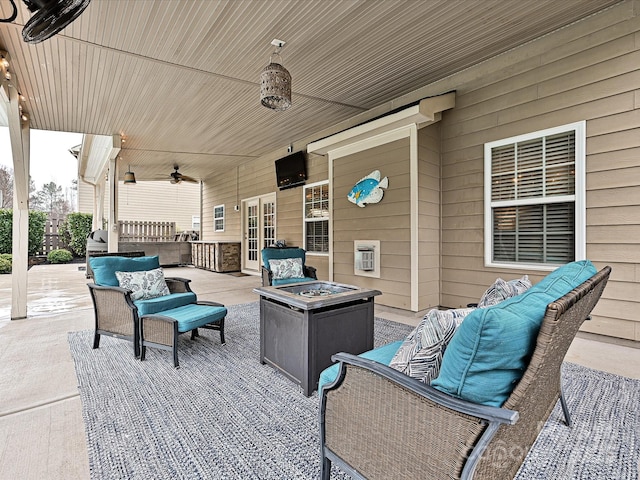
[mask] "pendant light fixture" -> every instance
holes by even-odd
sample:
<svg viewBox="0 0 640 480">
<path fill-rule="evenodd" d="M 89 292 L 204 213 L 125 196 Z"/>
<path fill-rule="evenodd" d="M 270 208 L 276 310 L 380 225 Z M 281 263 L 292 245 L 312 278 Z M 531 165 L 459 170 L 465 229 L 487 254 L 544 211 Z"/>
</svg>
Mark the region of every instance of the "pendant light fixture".
<svg viewBox="0 0 640 480">
<path fill-rule="evenodd" d="M 266 107 L 278 111 L 283 111 L 287 109 L 291 106 L 291 75 L 282 64 L 280 52 L 285 43 L 281 40 L 275 39 L 270 43 L 276 47 L 270 58 L 269 63 L 263 70 L 261 74 L 261 103 Z"/>
<path fill-rule="evenodd" d="M 123 183 L 126 184 L 136 184 L 135 174 L 131 171 L 129 164 L 129 168 L 127 172 L 125 172 L 124 177 Z"/>
</svg>

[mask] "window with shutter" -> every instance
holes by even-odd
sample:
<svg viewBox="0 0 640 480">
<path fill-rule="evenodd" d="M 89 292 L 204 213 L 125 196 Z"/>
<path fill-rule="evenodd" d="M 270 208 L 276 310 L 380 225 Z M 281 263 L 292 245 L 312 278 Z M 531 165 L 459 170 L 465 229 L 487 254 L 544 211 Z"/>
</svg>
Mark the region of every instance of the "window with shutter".
<svg viewBox="0 0 640 480">
<path fill-rule="evenodd" d="M 328 181 L 325 181 L 305 186 L 304 191 L 304 237 L 305 251 L 313 253 L 329 253 L 329 188 Z"/>
<path fill-rule="evenodd" d="M 585 122 L 576 123 L 485 144 L 485 263 L 489 266 L 501 266 L 521 268 L 528 266 L 535 268 L 543 266 L 553 267 L 583 258 L 585 254 L 585 184 L 584 180 L 585 160 Z"/>
</svg>

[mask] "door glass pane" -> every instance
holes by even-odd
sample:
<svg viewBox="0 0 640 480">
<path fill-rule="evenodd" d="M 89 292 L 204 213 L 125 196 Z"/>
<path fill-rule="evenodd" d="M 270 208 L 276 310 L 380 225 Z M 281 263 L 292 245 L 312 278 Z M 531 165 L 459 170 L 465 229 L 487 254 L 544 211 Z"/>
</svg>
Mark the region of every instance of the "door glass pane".
<svg viewBox="0 0 640 480">
<path fill-rule="evenodd" d="M 247 255 L 250 261 L 258 261 L 258 205 L 249 205 L 247 211 L 247 246 L 248 250 Z"/>
</svg>

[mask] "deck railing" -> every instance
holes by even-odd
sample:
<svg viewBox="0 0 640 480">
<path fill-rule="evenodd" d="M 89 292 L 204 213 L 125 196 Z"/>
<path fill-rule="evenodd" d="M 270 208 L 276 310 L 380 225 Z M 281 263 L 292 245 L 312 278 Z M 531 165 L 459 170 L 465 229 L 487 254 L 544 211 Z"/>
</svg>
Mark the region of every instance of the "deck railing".
<svg viewBox="0 0 640 480">
<path fill-rule="evenodd" d="M 162 222 L 140 221 L 119 221 L 119 242 L 154 242 L 174 241 L 176 233 L 176 226 L 175 222 Z"/>
</svg>

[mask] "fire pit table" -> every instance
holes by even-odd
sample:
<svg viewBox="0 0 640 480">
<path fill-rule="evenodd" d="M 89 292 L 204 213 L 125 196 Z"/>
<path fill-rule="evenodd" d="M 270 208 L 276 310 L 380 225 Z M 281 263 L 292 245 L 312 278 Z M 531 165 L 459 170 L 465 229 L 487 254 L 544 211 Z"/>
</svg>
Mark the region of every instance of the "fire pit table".
<svg viewBox="0 0 640 480">
<path fill-rule="evenodd" d="M 382 293 L 377 290 L 364 289 L 355 286 L 323 281 L 271 287 L 261 287 L 253 290 L 260 295 L 260 362 L 273 366 L 294 382 L 301 386 L 304 394 L 308 396 L 316 389 L 320 373 L 331 364 L 331 356 L 337 352 L 360 353 L 373 349 L 374 310 L 374 297 Z"/>
</svg>

